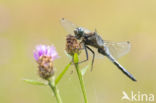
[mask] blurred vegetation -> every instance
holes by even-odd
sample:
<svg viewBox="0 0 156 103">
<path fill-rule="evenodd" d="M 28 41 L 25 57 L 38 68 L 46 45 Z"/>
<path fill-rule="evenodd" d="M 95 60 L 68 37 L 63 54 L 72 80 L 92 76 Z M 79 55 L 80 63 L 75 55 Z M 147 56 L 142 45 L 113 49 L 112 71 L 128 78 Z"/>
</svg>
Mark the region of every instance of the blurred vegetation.
<svg viewBox="0 0 156 103">
<path fill-rule="evenodd" d="M 156 1 L 154 0 L 76 0 L 44 0 L 0 0 L 0 76 L 0 103 L 54 103 L 56 99 L 52 97 L 50 88 L 29 85 L 22 81 L 23 78 L 28 78 L 40 80 L 39 76 L 37 74 L 37 65 L 34 60 L 32 51 L 37 44 L 54 44 L 61 58 L 55 61 L 56 75 L 62 71 L 66 64 L 70 61 L 64 53 L 66 32 L 60 24 L 59 20 L 63 17 L 78 25 L 86 27 L 92 30 L 96 28 L 99 34 L 106 40 L 119 41 L 130 41 L 132 46 L 130 53 L 118 60 L 122 65 L 137 78 L 138 82 L 135 83 L 130 80 L 124 75 L 106 58 L 100 59 L 96 59 L 95 62 L 93 72 L 87 71 L 85 77 L 85 81 L 89 102 L 90 103 L 124 103 L 128 101 L 121 101 L 122 91 L 125 91 L 130 94 L 130 91 L 152 94 L 156 94 L 156 78 L 155 74 L 156 70 L 156 52 Z M 83 101 L 79 83 L 73 66 L 71 67 L 65 76 L 58 85 L 64 103 L 82 103 Z M 82 65 L 83 68 L 90 61 Z"/>
</svg>

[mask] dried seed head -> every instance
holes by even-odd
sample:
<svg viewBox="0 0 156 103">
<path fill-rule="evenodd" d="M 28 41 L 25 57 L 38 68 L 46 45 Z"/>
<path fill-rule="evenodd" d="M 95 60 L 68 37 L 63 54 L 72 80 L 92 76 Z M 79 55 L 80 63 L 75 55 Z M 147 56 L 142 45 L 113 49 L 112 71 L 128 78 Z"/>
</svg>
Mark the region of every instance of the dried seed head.
<svg viewBox="0 0 156 103">
<path fill-rule="evenodd" d="M 68 54 L 73 55 L 74 55 L 74 53 L 80 54 L 81 45 L 80 44 L 74 36 L 69 34 L 68 36 L 67 34 L 66 41 L 66 48 L 65 49 Z"/>
</svg>

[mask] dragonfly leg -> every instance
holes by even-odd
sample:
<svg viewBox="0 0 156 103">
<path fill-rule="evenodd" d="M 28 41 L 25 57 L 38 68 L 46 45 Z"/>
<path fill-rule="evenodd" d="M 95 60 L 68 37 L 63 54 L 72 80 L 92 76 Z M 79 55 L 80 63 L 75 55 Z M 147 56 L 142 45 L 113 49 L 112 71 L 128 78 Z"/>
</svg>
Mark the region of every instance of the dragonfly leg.
<svg viewBox="0 0 156 103">
<path fill-rule="evenodd" d="M 84 62 L 88 61 L 89 57 L 88 59 L 88 52 L 86 46 L 85 46 L 81 49 L 83 50 L 84 48 L 86 55 L 86 59 L 82 61 L 78 62 L 78 64 L 80 64 Z M 72 61 L 73 61 L 73 60 L 72 59 Z M 73 63 L 72 64 L 73 66 Z"/>
<path fill-rule="evenodd" d="M 87 49 L 91 51 L 93 55 L 92 59 L 91 70 L 92 72 L 93 68 L 93 65 L 95 57 L 95 54 L 93 50 L 87 46 L 85 46 Z"/>
<path fill-rule="evenodd" d="M 95 55 L 94 51 L 90 48 L 88 46 L 84 45 L 84 49 L 86 54 L 86 59 L 82 61 L 81 60 L 78 64 L 88 61 L 89 57 L 88 58 L 88 53 L 87 48 L 90 52 L 91 50 L 91 52 L 93 55 L 91 67 L 91 72 L 93 70 L 93 66 L 95 57 Z"/>
<path fill-rule="evenodd" d="M 79 62 L 79 64 L 84 62 L 88 61 L 88 54 L 87 47 L 85 45 L 84 48 L 86 55 L 86 59 L 82 61 Z"/>
</svg>

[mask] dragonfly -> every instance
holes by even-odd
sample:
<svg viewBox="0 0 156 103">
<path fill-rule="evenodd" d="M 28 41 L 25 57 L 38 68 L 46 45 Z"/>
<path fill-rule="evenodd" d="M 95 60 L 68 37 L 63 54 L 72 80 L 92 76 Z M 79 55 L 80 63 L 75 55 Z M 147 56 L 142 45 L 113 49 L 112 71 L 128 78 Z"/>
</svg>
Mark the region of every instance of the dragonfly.
<svg viewBox="0 0 156 103">
<path fill-rule="evenodd" d="M 136 81 L 135 77 L 130 73 L 121 65 L 120 64 L 117 60 L 120 57 L 128 53 L 130 49 L 131 46 L 129 41 L 121 42 L 115 42 L 104 40 L 102 38 L 97 32 L 96 30 L 93 32 L 83 27 L 79 26 L 76 25 L 66 19 L 62 18 L 61 21 L 61 23 L 65 30 L 70 34 L 74 35 L 77 40 L 80 40 L 80 44 L 81 42 L 85 51 L 86 57 L 86 59 L 81 62 L 84 62 L 88 60 L 88 50 L 93 54 L 92 63 L 91 71 L 93 69 L 93 65 L 95 56 L 95 52 L 90 47 L 96 48 L 98 53 L 103 54 L 101 55 L 105 56 L 119 69 L 128 77 L 133 81 Z"/>
</svg>

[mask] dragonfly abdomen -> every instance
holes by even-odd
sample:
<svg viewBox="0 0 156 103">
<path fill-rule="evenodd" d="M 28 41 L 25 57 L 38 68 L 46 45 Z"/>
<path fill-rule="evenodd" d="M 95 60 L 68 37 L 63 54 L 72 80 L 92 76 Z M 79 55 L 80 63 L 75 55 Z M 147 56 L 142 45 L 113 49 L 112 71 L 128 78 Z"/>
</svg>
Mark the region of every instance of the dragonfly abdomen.
<svg viewBox="0 0 156 103">
<path fill-rule="evenodd" d="M 127 76 L 132 80 L 135 81 L 137 80 L 133 77 L 133 75 L 129 73 L 126 69 L 115 60 L 116 59 L 112 57 L 110 53 L 109 55 L 109 51 L 110 50 L 106 49 L 105 50 L 100 48 L 99 47 L 98 52 L 106 56 L 106 58 L 107 56 L 109 60 L 115 65 Z"/>
</svg>

